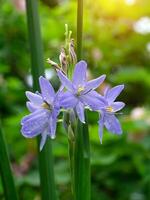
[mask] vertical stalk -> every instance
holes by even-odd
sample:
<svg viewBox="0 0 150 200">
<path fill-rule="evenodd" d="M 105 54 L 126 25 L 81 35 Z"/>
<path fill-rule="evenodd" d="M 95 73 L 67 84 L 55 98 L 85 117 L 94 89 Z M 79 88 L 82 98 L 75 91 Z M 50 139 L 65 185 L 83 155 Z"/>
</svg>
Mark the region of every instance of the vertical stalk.
<svg viewBox="0 0 150 200">
<path fill-rule="evenodd" d="M 86 123 L 84 124 L 82 123 L 78 120 L 76 136 L 75 140 L 74 157 L 74 192 L 75 200 L 89 200 L 91 199 L 90 194 L 91 177 L 90 176 L 90 152 L 89 135 L 87 117 L 87 116 L 85 112 Z M 82 57 L 82 39 L 83 19 L 83 0 L 78 0 L 77 15 L 77 58 L 79 61 Z"/>
<path fill-rule="evenodd" d="M 90 168 L 90 147 L 89 140 L 88 125 L 86 124 L 83 125 L 78 119 L 78 122 L 76 136 L 75 146 L 74 155 L 74 186 L 75 200 L 90 200 L 91 198 L 91 193 L 90 189 L 91 185 Z M 86 122 L 87 124 L 87 119 Z"/>
<path fill-rule="evenodd" d="M 27 19 L 28 27 L 29 40 L 31 53 L 31 69 L 33 80 L 33 89 L 34 91 L 39 90 L 39 85 L 38 80 L 39 76 L 44 74 L 43 54 L 43 50 L 41 38 L 40 28 L 38 12 L 38 1 L 36 0 L 26 0 Z M 52 152 L 51 141 L 52 140 L 48 139 L 42 151 L 38 152 L 39 162 L 40 179 L 41 185 L 41 190 L 42 200 L 56 200 L 56 196 L 54 178 L 53 159 Z M 39 135 L 38 140 L 38 150 L 39 148 L 39 143 L 41 139 Z"/>
<path fill-rule="evenodd" d="M 10 165 L 10 163 L 7 151 L 5 139 L 3 135 L 3 133 L 1 127 L 1 123 L 0 126 L 0 172 L 2 179 L 3 186 L 4 190 L 5 198 L 7 200 L 18 200 L 14 182 L 12 173 Z"/>
<path fill-rule="evenodd" d="M 82 39 L 83 35 L 83 0 L 77 0 L 77 59 L 80 60 L 81 60 L 82 56 L 82 41 L 83 37 Z"/>
</svg>

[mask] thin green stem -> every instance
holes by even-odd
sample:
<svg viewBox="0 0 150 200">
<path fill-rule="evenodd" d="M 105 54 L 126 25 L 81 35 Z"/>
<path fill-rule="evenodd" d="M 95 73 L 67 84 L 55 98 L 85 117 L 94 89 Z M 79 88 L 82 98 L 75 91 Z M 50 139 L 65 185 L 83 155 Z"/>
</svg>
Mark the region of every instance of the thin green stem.
<svg viewBox="0 0 150 200">
<path fill-rule="evenodd" d="M 83 29 L 83 0 L 76 0 L 78 1 L 77 6 L 77 57 L 78 61 L 81 60 L 82 56 L 82 45 Z"/>
<path fill-rule="evenodd" d="M 73 158 L 74 152 L 74 142 L 73 142 L 68 139 L 68 143 L 69 147 L 68 145 L 69 149 L 69 157 L 70 167 L 71 181 L 72 185 L 71 186 L 72 194 L 74 194 L 74 156 Z"/>
<path fill-rule="evenodd" d="M 26 0 L 27 18 L 28 28 L 29 38 L 31 57 L 31 69 L 33 80 L 33 90 L 35 91 L 39 90 L 39 85 L 38 80 L 39 76 L 44 74 L 43 54 L 43 50 L 41 36 L 39 20 L 38 11 L 38 1 L 36 0 Z M 42 200 L 56 200 L 56 193 L 54 179 L 53 159 L 52 152 L 51 141 L 52 140 L 48 139 L 42 151 L 38 152 L 39 162 L 40 179 L 41 183 L 41 190 Z M 41 138 L 39 136 L 38 141 L 38 150 L 39 148 L 39 143 Z"/>
<path fill-rule="evenodd" d="M 9 159 L 6 146 L 5 138 L 4 138 L 1 126 L 1 123 L 0 126 L 0 171 L 2 179 L 3 186 L 4 190 L 5 198 L 7 200 L 18 200 L 16 191 L 13 177 L 12 173 Z"/>
<path fill-rule="evenodd" d="M 90 168 L 90 149 L 89 138 L 88 125 L 86 124 L 83 125 L 79 120 L 78 122 L 76 136 L 75 142 L 74 155 L 74 192 L 75 200 L 90 200 L 90 189 L 91 185 Z M 86 118 L 86 122 L 87 124 L 87 120 Z"/>
<path fill-rule="evenodd" d="M 85 124 L 81 123 L 78 119 L 77 129 L 75 137 L 74 159 L 74 192 L 75 200 L 90 200 L 91 196 L 91 188 L 90 165 L 90 152 L 89 135 L 87 118 L 87 114 L 85 113 L 86 122 Z M 82 56 L 82 38 L 83 32 L 82 34 L 83 28 L 83 0 L 78 0 L 77 13 L 77 57 L 78 61 L 81 60 Z"/>
</svg>

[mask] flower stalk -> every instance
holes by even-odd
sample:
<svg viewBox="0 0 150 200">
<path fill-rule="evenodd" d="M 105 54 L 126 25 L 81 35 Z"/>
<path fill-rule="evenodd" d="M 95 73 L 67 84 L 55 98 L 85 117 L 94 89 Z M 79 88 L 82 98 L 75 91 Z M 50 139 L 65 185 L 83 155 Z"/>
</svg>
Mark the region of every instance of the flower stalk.
<svg viewBox="0 0 150 200">
<path fill-rule="evenodd" d="M 82 59 L 82 41 L 83 37 L 82 39 L 83 35 L 83 0 L 77 0 L 77 57 L 78 61 Z"/>
<path fill-rule="evenodd" d="M 85 113 L 85 124 L 81 123 L 78 119 L 77 129 L 75 137 L 74 158 L 74 194 L 75 200 L 90 200 L 91 198 L 91 191 L 90 187 L 91 183 L 90 162 L 90 152 L 89 135 L 87 118 L 87 114 Z M 77 57 L 78 61 L 81 60 L 82 56 L 82 45 L 83 25 L 83 0 L 78 0 L 77 11 Z"/>
<path fill-rule="evenodd" d="M 39 90 L 39 84 L 38 79 L 39 81 L 39 76 L 44 74 L 43 53 L 43 52 L 40 29 L 38 11 L 38 2 L 35 0 L 26 0 L 27 19 L 28 27 L 29 40 L 31 53 L 31 69 L 33 80 L 33 90 L 35 91 Z M 54 179 L 53 159 L 52 152 L 51 141 L 52 140 L 48 139 L 43 149 L 43 150 L 38 152 L 39 162 L 40 179 L 41 185 L 41 190 L 42 200 L 56 200 L 56 193 Z M 38 150 L 39 148 L 40 142 L 41 138 L 42 137 L 38 136 Z"/>
<path fill-rule="evenodd" d="M 1 126 L 1 123 L 0 126 L 0 169 L 2 180 L 3 185 L 4 189 L 5 199 L 8 200 L 16 200 L 18 199 L 17 194 L 15 187 L 15 186 L 12 173 L 9 159 L 6 146 L 5 138 L 4 138 Z"/>
</svg>

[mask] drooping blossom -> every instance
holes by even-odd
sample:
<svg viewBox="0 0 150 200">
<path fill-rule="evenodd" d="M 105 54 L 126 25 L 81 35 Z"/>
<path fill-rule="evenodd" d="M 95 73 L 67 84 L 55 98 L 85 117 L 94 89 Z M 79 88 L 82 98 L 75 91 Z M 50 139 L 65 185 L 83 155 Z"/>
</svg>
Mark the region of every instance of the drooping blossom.
<svg viewBox="0 0 150 200">
<path fill-rule="evenodd" d="M 101 104 L 100 113 L 100 118 L 98 124 L 99 122 L 99 130 L 100 140 L 102 144 L 103 129 L 104 125 L 108 131 L 118 135 L 122 134 L 122 129 L 119 121 L 115 115 L 116 112 L 122 109 L 125 105 L 123 102 L 118 101 L 114 102 L 115 100 L 119 95 L 124 88 L 124 85 L 119 85 L 110 89 L 107 89 L 104 94 L 104 101 L 103 107 Z"/>
<path fill-rule="evenodd" d="M 64 87 L 66 87 L 67 91 L 62 95 L 61 102 L 62 107 L 68 109 L 72 108 L 76 110 L 77 115 L 81 122 L 85 123 L 84 111 L 84 107 L 88 105 L 91 109 L 96 110 L 99 106 L 101 102 L 103 99 L 96 91 L 93 90 L 95 89 L 103 82 L 106 76 L 104 75 L 101 76 L 96 79 L 89 81 L 87 81 L 86 73 L 87 69 L 87 65 L 85 61 L 81 61 L 77 63 L 74 70 L 73 77 L 72 81 L 69 80 L 67 76 L 66 76 L 60 71 L 58 71 L 58 75 L 61 82 Z"/>
<path fill-rule="evenodd" d="M 60 109 L 60 103 L 59 99 L 61 94 L 61 90 L 59 90 L 55 95 L 55 92 L 52 86 L 49 82 L 48 80 L 41 76 L 39 79 L 41 93 L 33 93 L 28 91 L 27 90 L 26 95 L 29 100 L 26 104 L 28 109 L 31 113 L 23 118 L 21 122 L 22 127 L 21 131 L 23 135 L 24 136 L 28 138 L 32 138 L 40 134 L 41 134 L 42 140 L 41 138 L 40 149 L 41 151 L 46 141 L 47 137 L 48 136 L 52 138 L 55 138 L 56 127 L 57 121 L 57 117 L 59 113 Z"/>
</svg>

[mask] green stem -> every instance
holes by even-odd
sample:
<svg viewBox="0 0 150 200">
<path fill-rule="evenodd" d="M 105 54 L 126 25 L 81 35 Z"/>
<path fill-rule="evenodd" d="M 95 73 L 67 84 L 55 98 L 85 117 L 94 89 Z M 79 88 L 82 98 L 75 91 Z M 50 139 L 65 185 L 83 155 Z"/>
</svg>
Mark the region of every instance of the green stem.
<svg viewBox="0 0 150 200">
<path fill-rule="evenodd" d="M 31 54 L 31 68 L 33 80 L 33 87 L 34 91 L 40 90 L 39 89 L 39 81 L 38 83 L 39 76 L 44 74 L 43 53 L 43 49 L 42 45 L 40 28 L 38 12 L 38 1 L 36 0 L 26 0 L 27 18 L 28 27 L 29 39 Z M 42 151 L 38 153 L 39 161 L 40 180 L 41 182 L 41 190 L 42 200 L 56 200 L 56 193 L 54 179 L 53 157 L 52 154 L 51 139 L 48 139 Z M 39 136 L 38 138 L 38 150 L 39 148 L 39 143 L 41 138 Z"/>
<path fill-rule="evenodd" d="M 90 168 L 90 152 L 89 135 L 87 121 L 86 119 L 86 124 L 82 124 L 78 119 L 78 122 L 76 136 L 75 142 L 74 157 L 74 192 L 75 200 L 90 200 L 91 198 L 91 188 L 90 190 L 91 185 Z"/>
<path fill-rule="evenodd" d="M 4 187 L 5 199 L 8 200 L 18 200 L 14 182 L 12 173 L 10 165 L 10 163 L 7 151 L 6 146 L 5 138 L 4 138 L 1 127 L 0 126 L 0 171 L 2 179 L 3 187 Z M 0 125 L 1 126 L 1 123 Z"/>
<path fill-rule="evenodd" d="M 82 44 L 83 28 L 83 0 L 78 0 L 77 7 L 77 57 L 78 61 L 81 60 L 82 56 Z"/>
<path fill-rule="evenodd" d="M 91 196 L 91 186 L 90 167 L 90 152 L 89 135 L 87 118 L 87 114 L 85 112 L 85 118 L 86 123 L 85 124 L 81 123 L 78 119 L 77 129 L 75 137 L 74 159 L 74 192 L 75 200 L 90 200 Z M 83 19 L 83 0 L 78 0 L 77 17 L 77 59 L 81 61 L 82 55 L 82 39 Z"/>
<path fill-rule="evenodd" d="M 73 142 L 68 139 L 69 149 L 69 157 L 70 167 L 71 181 L 72 184 L 71 187 L 72 194 L 74 194 L 74 156 L 73 158 L 74 152 L 74 142 Z"/>
</svg>

